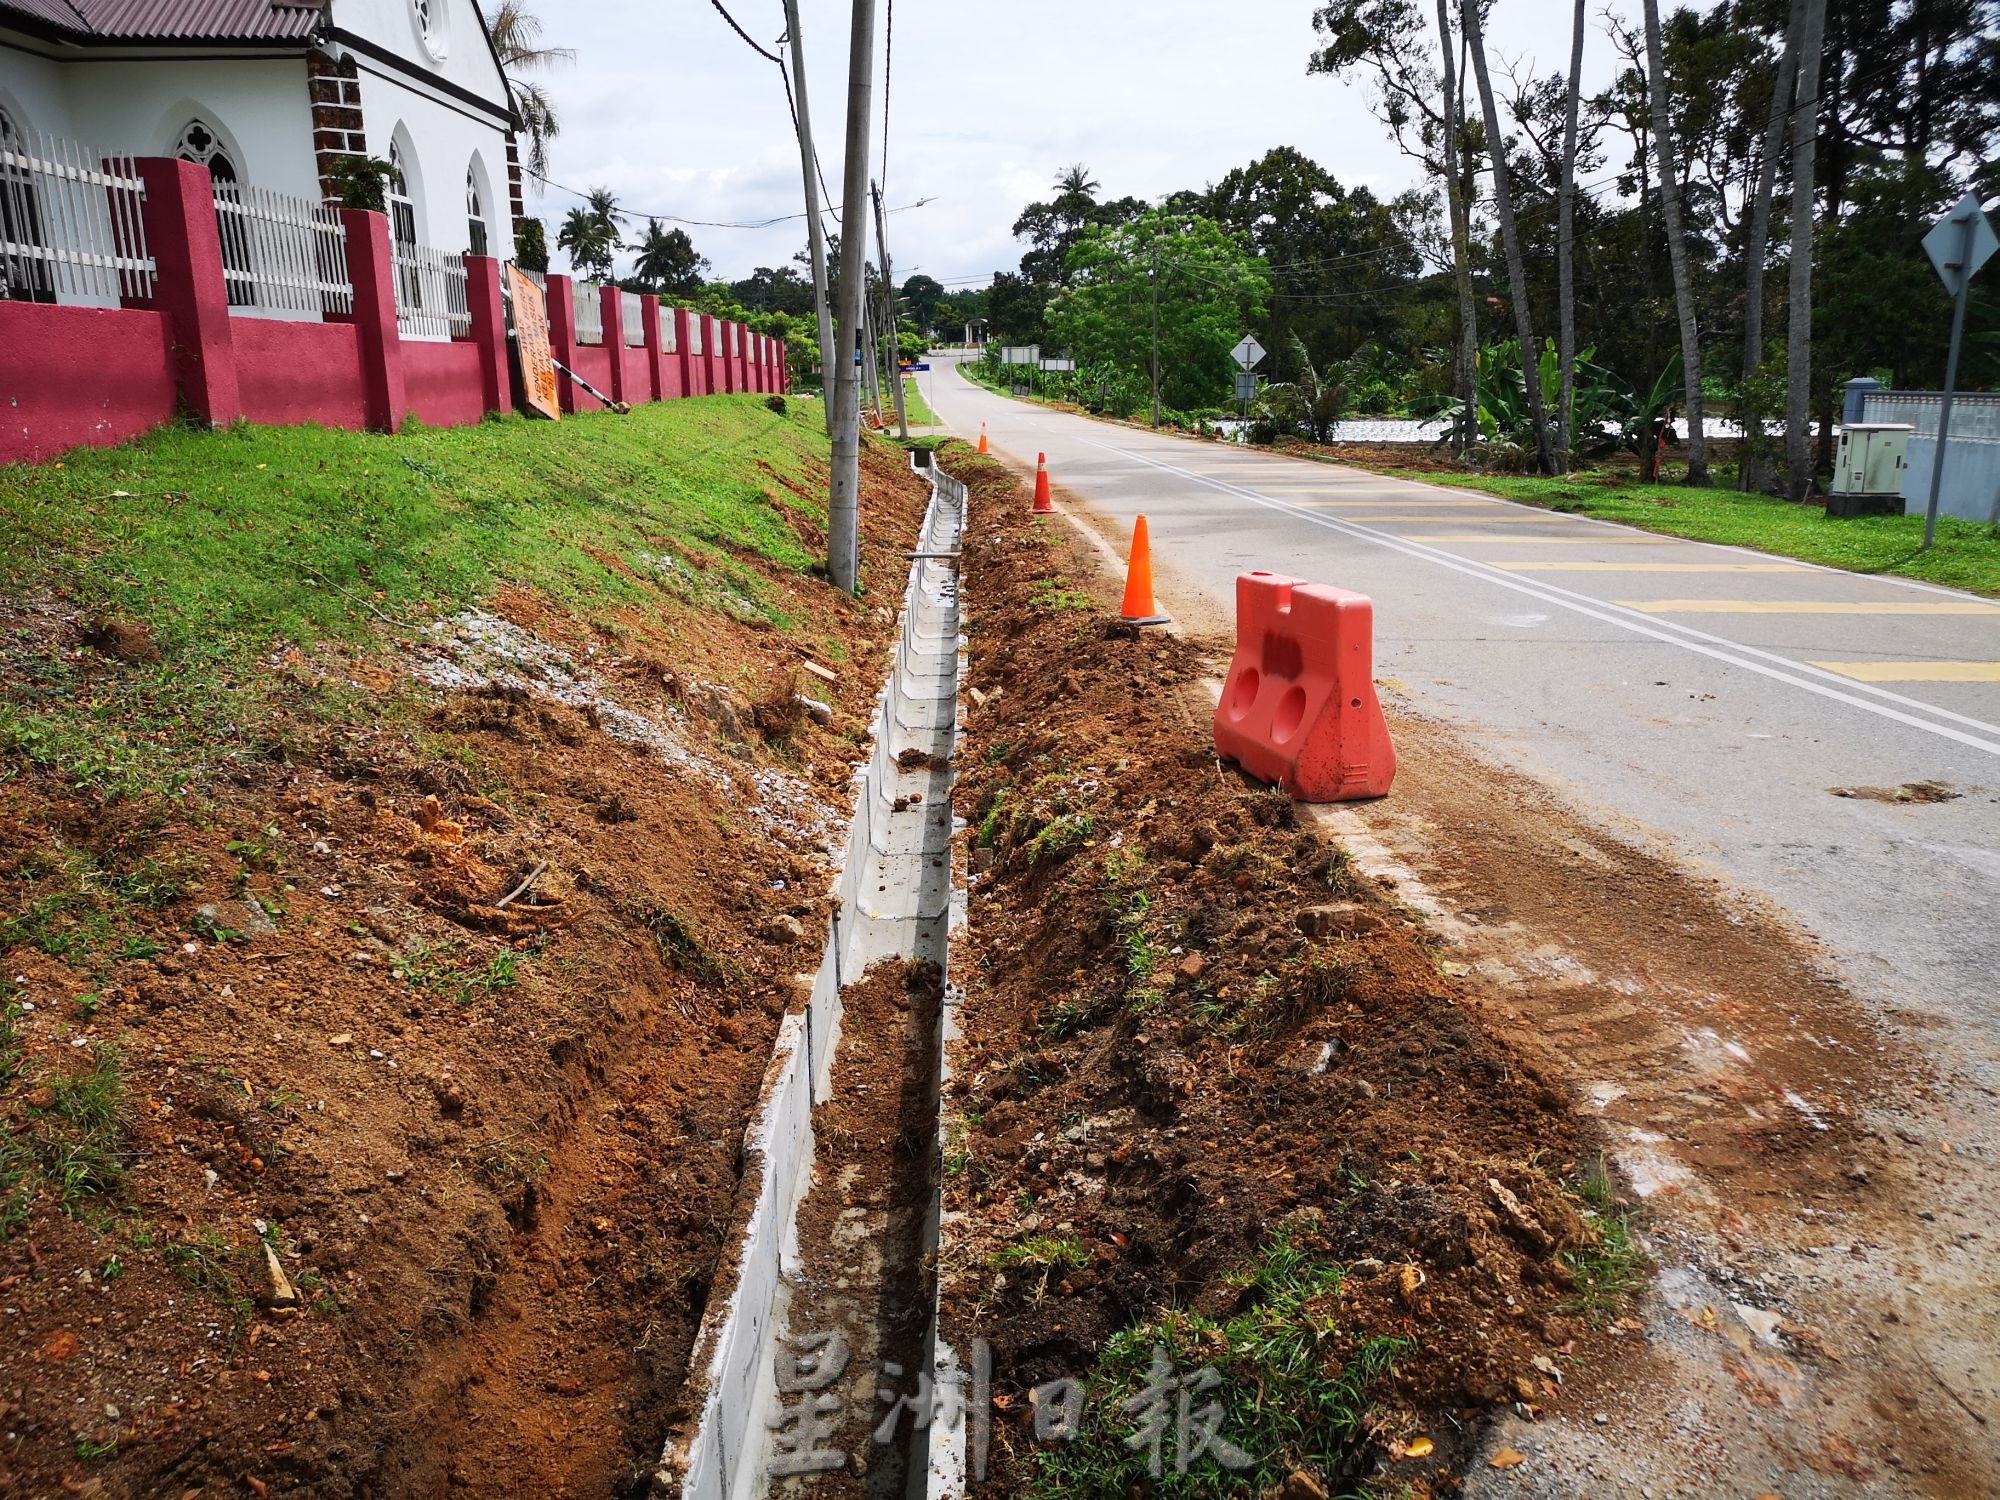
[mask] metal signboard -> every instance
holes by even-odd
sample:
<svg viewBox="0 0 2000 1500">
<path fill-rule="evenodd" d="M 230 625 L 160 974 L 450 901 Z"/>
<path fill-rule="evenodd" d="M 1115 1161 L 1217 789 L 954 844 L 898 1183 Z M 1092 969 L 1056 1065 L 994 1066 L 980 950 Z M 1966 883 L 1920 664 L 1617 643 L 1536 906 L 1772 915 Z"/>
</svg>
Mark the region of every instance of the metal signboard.
<svg viewBox="0 0 2000 1500">
<path fill-rule="evenodd" d="M 520 361 L 525 399 L 530 407 L 551 419 L 560 419 L 556 372 L 554 365 L 545 297 L 542 288 L 510 262 L 507 269 L 517 355 Z"/>
<path fill-rule="evenodd" d="M 1252 371 L 1244 370 L 1236 376 L 1236 396 L 1239 401 L 1246 403 L 1255 397 L 1257 388 L 1257 377 Z"/>
<path fill-rule="evenodd" d="M 1037 363 L 1040 353 L 1039 346 L 1002 346 L 1002 363 L 1008 365 L 1021 365 L 1032 366 Z"/>
<path fill-rule="evenodd" d="M 1040 360 L 1040 368 L 1046 372 L 1059 372 L 1074 371 L 1076 362 L 1072 359 L 1051 357 Z"/>
<path fill-rule="evenodd" d="M 1264 356 L 1266 351 L 1253 336 L 1247 334 L 1232 350 L 1232 355 L 1240 366 L 1247 370 L 1255 366 Z"/>
<path fill-rule="evenodd" d="M 1968 192 L 1934 226 L 1921 242 L 1949 294 L 1955 297 L 1969 280 L 2000 247 L 2000 239 L 1976 197 Z"/>
</svg>

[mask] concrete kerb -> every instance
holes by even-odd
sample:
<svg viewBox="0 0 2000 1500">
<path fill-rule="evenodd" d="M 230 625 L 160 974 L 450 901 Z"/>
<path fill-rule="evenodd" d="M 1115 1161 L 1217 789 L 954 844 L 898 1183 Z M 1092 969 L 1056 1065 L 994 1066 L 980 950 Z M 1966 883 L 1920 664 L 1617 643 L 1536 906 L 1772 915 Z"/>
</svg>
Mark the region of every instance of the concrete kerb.
<svg viewBox="0 0 2000 1500">
<path fill-rule="evenodd" d="M 950 930 L 964 919 L 963 883 L 952 855 L 951 764 L 960 732 L 957 697 L 965 660 L 955 565 L 940 557 L 914 560 L 905 592 L 902 627 L 871 728 L 874 749 L 855 779 L 855 808 L 835 888 L 838 900 L 805 1009 L 782 1022 L 745 1145 L 746 1170 L 732 1261 L 719 1274 L 691 1356 L 687 1399 L 698 1411 L 693 1427 L 670 1435 L 653 1479 L 654 1494 L 692 1500 L 746 1500 L 763 1492 L 773 1395 L 773 1355 L 789 1302 L 788 1281 L 798 1274 L 797 1207 L 812 1178 L 812 1106 L 827 1097 L 842 1023 L 841 988 L 877 959 L 898 955 L 945 966 Z M 932 494 L 917 551 L 956 556 L 961 544 L 966 493 L 958 482 L 931 467 Z M 913 747 L 925 760 L 905 771 L 898 758 Z"/>
</svg>

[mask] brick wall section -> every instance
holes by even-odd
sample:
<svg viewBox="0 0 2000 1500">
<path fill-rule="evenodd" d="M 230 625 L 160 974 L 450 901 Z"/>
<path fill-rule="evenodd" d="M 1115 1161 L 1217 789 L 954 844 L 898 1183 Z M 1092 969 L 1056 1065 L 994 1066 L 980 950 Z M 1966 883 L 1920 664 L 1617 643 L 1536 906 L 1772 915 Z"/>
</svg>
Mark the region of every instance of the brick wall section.
<svg viewBox="0 0 2000 1500">
<path fill-rule="evenodd" d="M 339 200 L 331 169 L 339 156 L 368 156 L 356 62 L 351 56 L 337 61 L 323 52 L 313 51 L 306 58 L 316 161 L 324 200 L 331 202 Z"/>
</svg>

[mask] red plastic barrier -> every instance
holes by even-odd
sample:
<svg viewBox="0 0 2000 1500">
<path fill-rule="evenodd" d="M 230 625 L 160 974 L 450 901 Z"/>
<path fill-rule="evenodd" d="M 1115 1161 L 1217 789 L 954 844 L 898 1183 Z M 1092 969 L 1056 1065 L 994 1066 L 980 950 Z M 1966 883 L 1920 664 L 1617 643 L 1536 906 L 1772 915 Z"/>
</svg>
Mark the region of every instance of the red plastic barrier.
<svg viewBox="0 0 2000 1500">
<path fill-rule="evenodd" d="M 1310 803 L 1386 796 L 1397 761 L 1372 680 L 1372 600 L 1357 593 L 1270 573 L 1250 572 L 1237 579 L 1237 646 L 1213 724 L 1216 753 L 1257 779 L 1278 784 L 1289 795 Z"/>
</svg>

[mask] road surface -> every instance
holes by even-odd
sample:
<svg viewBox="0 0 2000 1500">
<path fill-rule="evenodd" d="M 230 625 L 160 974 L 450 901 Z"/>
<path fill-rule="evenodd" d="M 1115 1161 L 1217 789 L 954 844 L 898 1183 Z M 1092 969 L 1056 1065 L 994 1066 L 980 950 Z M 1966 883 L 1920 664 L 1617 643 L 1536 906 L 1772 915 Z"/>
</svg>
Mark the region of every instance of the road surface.
<svg viewBox="0 0 2000 1500">
<path fill-rule="evenodd" d="M 1655 1211 L 1661 1278 L 1647 1315 L 1648 1391 L 1607 1392 L 1609 1423 L 1548 1422 L 1503 1435 L 1536 1460 L 1504 1481 L 1506 1493 L 2000 1493 L 1994 1279 L 1980 1241 L 2000 1200 L 2000 983 L 2000 603 L 1916 583 L 1855 575 L 1369 473 L 1094 421 L 990 394 L 936 356 L 929 397 L 943 424 L 1030 469 L 1041 451 L 1073 513 L 1123 551 L 1135 515 L 1148 516 L 1163 607 L 1197 636 L 1228 635 L 1238 572 L 1267 569 L 1359 590 L 1376 602 L 1376 674 L 1411 740 L 1397 794 L 1336 824 L 1420 886 L 1426 878 L 1458 887 L 1431 905 L 1466 934 L 1451 907 L 1508 895 L 1510 856 L 1525 876 L 1569 860 L 1565 892 L 1513 902 L 1514 953 L 1475 933 L 1471 955 L 1502 975 L 1567 974 L 1568 998 L 1524 1007 L 1523 1024 L 1566 1053 L 1609 1133 L 1634 1143 L 1618 1159 Z M 1596 897 L 1613 906 L 1636 880 L 1599 833 L 1717 889 L 1712 917 L 1663 912 L 1657 942 L 1577 919 Z M 1848 1105 L 1856 1128 L 1833 1161 L 1768 1148 L 1782 1125 L 1816 1131 Z M 1769 972 L 1731 952 L 1730 923 L 1759 931 L 1775 912 Z M 1819 1328 L 1786 1344 L 1764 1315 Z M 1810 994 L 1824 972 L 1837 980 L 1837 1000 Z M 1432 743 L 1430 722 L 1466 754 Z"/>
</svg>

